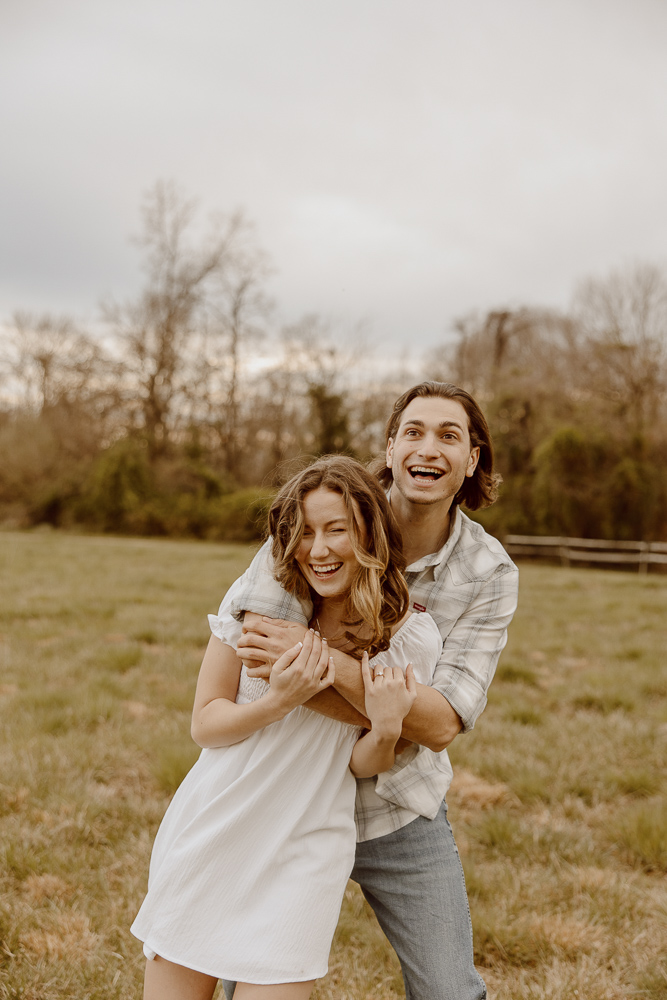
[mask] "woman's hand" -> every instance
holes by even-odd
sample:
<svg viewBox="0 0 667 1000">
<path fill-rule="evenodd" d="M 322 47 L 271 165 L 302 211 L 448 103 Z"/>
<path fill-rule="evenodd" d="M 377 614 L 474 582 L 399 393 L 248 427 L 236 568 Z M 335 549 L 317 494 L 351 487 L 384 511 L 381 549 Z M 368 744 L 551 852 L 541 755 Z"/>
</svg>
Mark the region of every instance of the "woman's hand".
<svg viewBox="0 0 667 1000">
<path fill-rule="evenodd" d="M 370 668 L 368 655 L 365 651 L 362 657 L 362 675 L 364 684 L 366 713 L 372 724 L 372 730 L 378 737 L 387 736 L 399 740 L 403 720 L 410 710 L 416 698 L 417 690 L 412 665 L 408 664 L 405 675 L 399 667 L 376 667 L 372 675 Z"/>
<path fill-rule="evenodd" d="M 390 769 L 395 761 L 396 745 L 401 733 L 403 719 L 408 713 L 416 698 L 417 688 L 411 663 L 407 667 L 405 678 L 400 668 L 382 667 L 378 664 L 372 676 L 370 668 L 368 654 L 364 652 L 361 665 L 365 696 L 366 714 L 371 723 L 371 729 L 356 743 L 351 755 L 350 768 L 357 778 L 370 777 Z"/>
<path fill-rule="evenodd" d="M 303 643 L 299 643 L 280 656 L 272 668 L 269 680 L 271 688 L 264 697 L 272 700 L 286 716 L 293 708 L 303 704 L 316 694 L 333 684 L 335 674 L 333 658 L 329 654 L 327 642 L 309 630 L 305 635 Z"/>
</svg>

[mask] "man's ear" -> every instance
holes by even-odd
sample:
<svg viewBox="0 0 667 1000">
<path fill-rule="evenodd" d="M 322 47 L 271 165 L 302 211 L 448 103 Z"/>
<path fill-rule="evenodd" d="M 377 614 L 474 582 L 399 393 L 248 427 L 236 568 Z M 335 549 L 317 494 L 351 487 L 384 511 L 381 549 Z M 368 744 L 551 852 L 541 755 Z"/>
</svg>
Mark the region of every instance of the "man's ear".
<svg viewBox="0 0 667 1000">
<path fill-rule="evenodd" d="M 393 439 L 389 437 L 386 450 L 386 467 L 390 469 L 392 468 L 393 456 Z"/>
<path fill-rule="evenodd" d="M 480 447 L 477 446 L 472 449 L 470 455 L 467 468 L 465 473 L 466 477 L 472 477 L 474 473 L 478 463 L 480 455 Z"/>
</svg>

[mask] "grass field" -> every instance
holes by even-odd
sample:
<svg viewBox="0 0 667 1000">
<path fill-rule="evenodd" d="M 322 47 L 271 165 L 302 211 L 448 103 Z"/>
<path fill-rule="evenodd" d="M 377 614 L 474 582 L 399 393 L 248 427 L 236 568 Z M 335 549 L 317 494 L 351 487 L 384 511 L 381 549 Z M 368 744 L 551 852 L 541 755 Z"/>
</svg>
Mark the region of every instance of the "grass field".
<svg viewBox="0 0 667 1000">
<path fill-rule="evenodd" d="M 198 667 L 207 638 L 206 612 L 215 611 L 221 595 L 251 557 L 249 547 L 186 542 L 81 537 L 55 533 L 0 535 L 0 714 L 3 736 L 0 751 L 0 998 L 50 999 L 140 998 L 143 963 L 140 946 L 128 930 L 143 894 L 152 839 L 167 802 L 198 753 L 189 737 L 189 716 Z M 451 752 L 457 778 L 448 799 L 469 888 L 478 964 L 496 1000 L 667 998 L 667 665 L 667 577 L 525 565 L 519 611 L 485 711 L 474 733 L 456 740 Z M 393 1000 L 404 996 L 398 966 L 355 886 L 347 891 L 328 975 L 316 988 L 316 1000 Z"/>
</svg>

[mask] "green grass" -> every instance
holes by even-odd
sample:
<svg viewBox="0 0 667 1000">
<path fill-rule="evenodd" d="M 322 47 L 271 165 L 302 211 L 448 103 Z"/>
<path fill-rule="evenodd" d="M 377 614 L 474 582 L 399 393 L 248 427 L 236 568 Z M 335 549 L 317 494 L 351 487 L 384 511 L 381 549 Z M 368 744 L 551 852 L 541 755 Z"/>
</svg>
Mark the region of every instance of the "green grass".
<svg viewBox="0 0 667 1000">
<path fill-rule="evenodd" d="M 208 637 L 206 613 L 215 611 L 224 590 L 249 561 L 251 547 L 207 543 L 86 537 L 39 532 L 0 533 L 0 998 L 39 1000 L 141 997 L 142 950 L 128 930 L 143 895 L 152 840 L 170 796 L 198 754 L 189 737 L 189 717 L 199 663 Z M 667 668 L 667 577 L 526 565 L 523 569 L 520 607 L 486 707 L 475 731 L 457 740 L 451 750 L 456 776 L 448 801 L 469 887 L 478 966 L 496 1000 L 625 1000 L 632 997 L 667 998 L 664 942 L 667 938 Z M 346 894 L 327 979 L 317 984 L 314 1000 L 396 1000 L 404 995 L 397 962 L 358 890 L 351 884 Z"/>
<path fill-rule="evenodd" d="M 484 713 L 473 733 L 457 740 L 450 750 L 456 778 L 449 796 L 450 814 L 468 876 L 477 961 L 494 997 L 510 1000 L 518 998 L 667 998 L 663 947 L 667 936 L 667 806 L 665 796 L 667 784 L 667 577 L 525 565 L 521 567 L 520 606 Z"/>
</svg>

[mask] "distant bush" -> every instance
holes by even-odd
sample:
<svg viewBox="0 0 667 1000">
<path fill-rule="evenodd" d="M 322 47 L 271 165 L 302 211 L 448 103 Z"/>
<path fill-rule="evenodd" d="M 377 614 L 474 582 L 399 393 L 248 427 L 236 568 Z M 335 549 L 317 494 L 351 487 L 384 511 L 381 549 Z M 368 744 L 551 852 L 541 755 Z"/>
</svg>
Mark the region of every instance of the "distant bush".
<svg viewBox="0 0 667 1000">
<path fill-rule="evenodd" d="M 608 536 L 606 501 L 604 483 L 609 463 L 611 441 L 598 439 L 578 428 L 562 426 L 537 448 L 534 457 L 536 469 L 533 490 L 533 496 L 538 528 L 542 531 L 572 537 L 588 537 L 597 535 Z"/>
<path fill-rule="evenodd" d="M 133 510 L 126 519 L 120 533 L 177 537 L 190 537 L 222 541 L 247 542 L 261 539 L 264 535 L 269 507 L 273 497 L 273 492 L 260 488 L 248 488 L 221 497 L 209 498 L 200 494 L 183 493 L 154 496 Z"/>
<path fill-rule="evenodd" d="M 273 492 L 260 488 L 250 488 L 230 492 L 230 483 L 204 464 L 180 455 L 151 464 L 146 446 L 141 440 L 125 439 L 111 446 L 95 463 L 80 497 L 72 505 L 72 519 L 100 530 L 123 534 L 186 537 L 231 541 L 253 541 L 262 537 Z"/>
<path fill-rule="evenodd" d="M 207 537 L 222 541 L 254 541 L 263 537 L 266 531 L 268 512 L 275 493 L 263 488 L 248 488 L 220 498 L 215 511 L 216 518 Z"/>
<path fill-rule="evenodd" d="M 93 466 L 79 502 L 74 505 L 75 519 L 86 521 L 105 531 L 120 532 L 130 530 L 153 494 L 153 477 L 145 444 L 138 439 L 126 438 L 117 442 L 100 455 Z"/>
<path fill-rule="evenodd" d="M 71 448 L 71 437 L 61 433 L 52 420 L 19 414 L 2 421 L 0 425 L 0 518 L 20 526 L 42 523 L 61 524 L 67 507 L 80 492 L 91 462 L 90 454 L 85 449 Z"/>
<path fill-rule="evenodd" d="M 599 428 L 584 430 L 578 427 L 562 425 L 558 427 L 534 448 L 521 471 L 506 472 L 498 501 L 491 507 L 474 513 L 473 517 L 498 538 L 508 533 L 622 540 L 667 540 L 667 445 L 658 443 L 650 445 L 641 439 L 619 440 Z M 501 470 L 508 466 L 507 456 L 500 451 L 498 458 Z"/>
<path fill-rule="evenodd" d="M 260 487 L 239 488 L 224 471 L 219 472 L 207 464 L 201 456 L 194 457 L 176 449 L 159 459 L 151 458 L 145 440 L 138 436 L 125 436 L 103 450 L 74 459 L 46 421 L 29 417 L 5 422 L 0 427 L 0 462 L 0 519 L 13 526 L 26 527 L 48 524 L 58 527 L 82 526 L 96 531 L 128 535 L 180 537 L 246 542 L 263 538 L 273 491 Z"/>
</svg>

